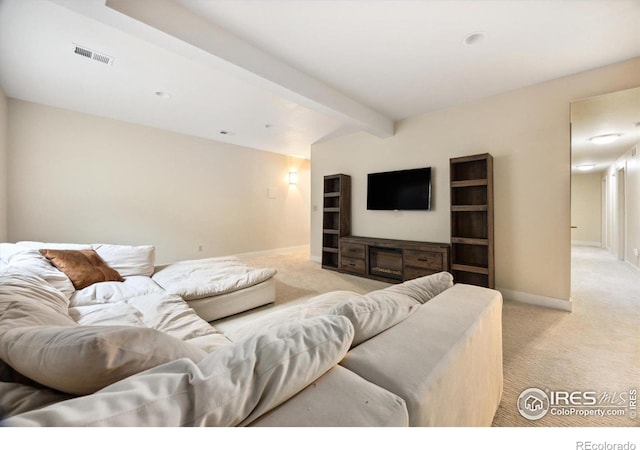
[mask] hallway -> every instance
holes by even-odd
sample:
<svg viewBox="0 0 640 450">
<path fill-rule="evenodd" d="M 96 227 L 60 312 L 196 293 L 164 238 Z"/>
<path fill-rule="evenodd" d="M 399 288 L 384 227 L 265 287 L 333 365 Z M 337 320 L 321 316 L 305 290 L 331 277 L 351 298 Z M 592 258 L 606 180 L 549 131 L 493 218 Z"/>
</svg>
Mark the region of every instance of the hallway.
<svg viewBox="0 0 640 450">
<path fill-rule="evenodd" d="M 640 419 L 630 419 L 629 415 L 618 417 L 587 417 L 576 415 L 548 415 L 537 421 L 531 421 L 521 417 L 516 408 L 517 397 L 525 388 L 536 387 L 544 390 L 593 391 L 602 394 L 628 393 L 630 389 L 640 390 L 640 273 L 604 250 L 593 247 L 573 247 L 572 252 L 572 291 L 573 311 L 569 313 L 505 300 L 503 311 L 504 390 L 502 402 L 494 419 L 494 426 L 640 426 Z"/>
</svg>

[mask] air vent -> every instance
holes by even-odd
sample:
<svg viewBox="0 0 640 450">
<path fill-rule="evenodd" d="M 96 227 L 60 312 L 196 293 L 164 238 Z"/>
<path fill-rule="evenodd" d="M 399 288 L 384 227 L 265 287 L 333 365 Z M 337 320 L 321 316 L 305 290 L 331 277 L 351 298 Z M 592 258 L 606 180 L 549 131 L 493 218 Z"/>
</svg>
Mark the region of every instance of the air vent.
<svg viewBox="0 0 640 450">
<path fill-rule="evenodd" d="M 75 54 L 100 62 L 104 64 L 111 65 L 113 62 L 114 58 L 110 56 L 99 53 L 87 48 L 88 47 L 81 46 L 74 44 L 73 46 Z"/>
</svg>

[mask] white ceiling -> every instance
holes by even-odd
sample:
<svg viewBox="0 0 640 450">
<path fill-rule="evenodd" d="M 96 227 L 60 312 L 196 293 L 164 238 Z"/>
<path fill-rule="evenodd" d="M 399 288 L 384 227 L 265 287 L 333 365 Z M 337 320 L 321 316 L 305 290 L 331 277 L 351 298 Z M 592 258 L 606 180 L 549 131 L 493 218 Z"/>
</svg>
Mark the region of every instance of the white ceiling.
<svg viewBox="0 0 640 450">
<path fill-rule="evenodd" d="M 572 172 L 580 171 L 577 166 L 594 164 L 594 167 L 586 172 L 599 172 L 605 170 L 634 145 L 640 142 L 640 87 L 633 89 L 602 95 L 574 102 L 571 105 L 572 140 Z M 622 134 L 616 141 L 606 144 L 599 144 L 589 141 L 591 137 L 607 134 Z"/>
<path fill-rule="evenodd" d="M 11 97 L 270 151 L 308 157 L 311 143 L 355 131 L 367 131 L 383 138 L 393 135 L 393 121 L 631 58 L 640 56 L 640 0 L 565 0 L 351 1 L 137 0 L 0 0 L 0 86 Z M 110 67 L 72 54 L 73 42 L 116 58 Z M 486 38 L 475 46 L 463 45 L 463 38 L 476 30 L 486 32 Z M 166 100 L 153 94 L 159 90 L 172 95 Z"/>
</svg>

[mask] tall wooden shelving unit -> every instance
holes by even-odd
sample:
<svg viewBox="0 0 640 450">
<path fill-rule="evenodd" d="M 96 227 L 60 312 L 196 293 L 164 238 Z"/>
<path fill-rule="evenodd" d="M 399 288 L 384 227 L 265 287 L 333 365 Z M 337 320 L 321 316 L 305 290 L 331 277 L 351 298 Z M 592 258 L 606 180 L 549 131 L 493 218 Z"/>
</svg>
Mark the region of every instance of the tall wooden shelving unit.
<svg viewBox="0 0 640 450">
<path fill-rule="evenodd" d="M 489 154 L 481 154 L 450 159 L 451 218 L 451 270 L 456 282 L 476 285 L 491 288 L 495 288 L 494 258 L 493 157 Z"/>
<path fill-rule="evenodd" d="M 322 267 L 328 269 L 339 270 L 339 238 L 350 234 L 351 218 L 351 176 L 342 174 L 324 176 L 323 203 L 322 260 Z"/>
</svg>

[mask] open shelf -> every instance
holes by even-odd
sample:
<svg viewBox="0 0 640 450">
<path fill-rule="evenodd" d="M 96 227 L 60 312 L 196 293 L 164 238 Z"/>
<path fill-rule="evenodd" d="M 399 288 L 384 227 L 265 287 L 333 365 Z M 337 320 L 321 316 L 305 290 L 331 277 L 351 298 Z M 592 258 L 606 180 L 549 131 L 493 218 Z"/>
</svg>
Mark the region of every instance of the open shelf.
<svg viewBox="0 0 640 450">
<path fill-rule="evenodd" d="M 451 207 L 451 211 L 458 212 L 462 212 L 483 211 L 487 211 L 488 209 L 488 205 L 456 205 Z"/>
<path fill-rule="evenodd" d="M 350 196 L 351 184 L 349 175 L 337 174 L 324 177 L 323 207 L 322 264 L 323 268 L 338 270 L 340 262 L 339 245 L 339 237 L 348 235 L 350 232 L 351 200 Z"/>
<path fill-rule="evenodd" d="M 481 186 L 486 186 L 488 182 L 487 179 L 471 179 L 467 180 L 457 181 L 451 182 L 451 187 L 454 188 L 470 187 Z"/>
<path fill-rule="evenodd" d="M 451 267 L 455 282 L 477 285 L 494 288 L 494 253 L 493 204 L 493 161 L 490 154 L 481 154 L 450 159 L 451 219 Z"/>
<path fill-rule="evenodd" d="M 480 239 L 468 238 L 452 237 L 451 240 L 452 244 L 470 244 L 478 246 L 478 245 L 482 246 L 486 246 L 490 245 L 488 239 Z"/>
</svg>

